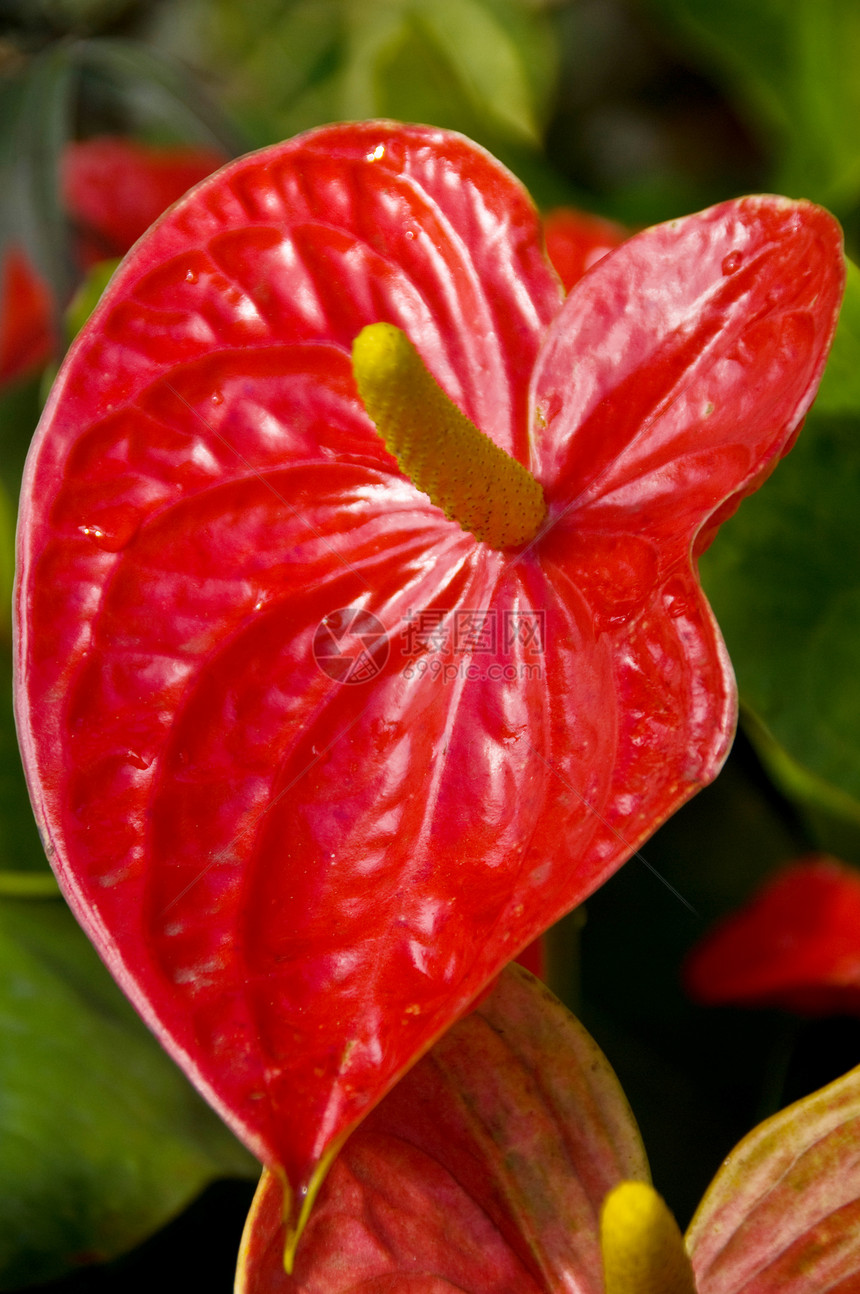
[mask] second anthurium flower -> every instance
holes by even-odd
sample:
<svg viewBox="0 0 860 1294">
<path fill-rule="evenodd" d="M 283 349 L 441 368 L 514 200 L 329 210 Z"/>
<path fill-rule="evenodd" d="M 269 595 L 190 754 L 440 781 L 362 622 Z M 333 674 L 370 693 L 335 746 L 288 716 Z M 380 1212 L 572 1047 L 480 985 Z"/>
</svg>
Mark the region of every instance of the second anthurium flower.
<svg viewBox="0 0 860 1294">
<path fill-rule="evenodd" d="M 525 944 L 607 878 L 666 817 L 718 771 L 734 731 L 735 690 L 724 647 L 697 581 L 694 556 L 790 444 L 817 389 L 842 296 L 843 266 L 839 228 L 823 210 L 777 197 L 746 198 L 640 233 L 599 262 L 566 297 L 544 254 L 538 217 L 522 188 L 482 150 L 443 130 L 374 122 L 325 128 L 229 165 L 173 208 L 130 253 L 71 352 L 52 393 L 27 466 L 19 544 L 17 711 L 25 762 L 46 846 L 73 907 L 120 982 L 179 1061 L 252 1149 L 289 1182 L 287 1218 L 297 1230 L 331 1157 L 348 1132 Z"/>
<path fill-rule="evenodd" d="M 592 1038 L 546 989 L 517 967 L 509 967 L 477 1009 L 456 1024 L 378 1106 L 347 1144 L 324 1185 L 289 1276 L 283 1271 L 279 1185 L 274 1175 L 265 1171 L 244 1232 L 235 1294 L 352 1294 L 356 1291 L 426 1291 L 433 1294 L 826 1294 L 854 1294 L 860 1286 L 860 1067 L 772 1117 L 750 1132 L 723 1161 L 683 1238 L 670 1210 L 650 1184 L 648 1164 L 635 1120 L 613 1073 Z"/>
</svg>

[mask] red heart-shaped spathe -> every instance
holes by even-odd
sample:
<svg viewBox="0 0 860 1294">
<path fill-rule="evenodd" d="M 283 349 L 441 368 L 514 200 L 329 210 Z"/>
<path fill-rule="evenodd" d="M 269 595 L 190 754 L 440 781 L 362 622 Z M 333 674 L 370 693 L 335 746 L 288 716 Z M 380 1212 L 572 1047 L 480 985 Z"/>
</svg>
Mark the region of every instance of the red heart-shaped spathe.
<svg viewBox="0 0 860 1294">
<path fill-rule="evenodd" d="M 719 770 L 734 728 L 735 692 L 723 645 L 699 588 L 690 552 L 786 448 L 813 396 L 835 323 L 844 277 L 838 226 L 820 209 L 775 198 L 747 198 L 640 234 L 603 260 L 566 298 L 543 255 L 537 216 L 520 187 L 487 155 L 458 136 L 427 128 L 371 123 L 326 128 L 225 167 L 163 218 L 128 257 L 69 357 L 46 410 L 27 470 L 20 537 L 18 717 L 36 810 L 65 892 L 114 973 L 174 1054 L 252 1148 L 302 1190 L 339 1140 L 523 945 L 606 878 L 666 816 Z M 348 353 L 360 328 L 381 318 L 403 327 L 440 384 L 481 429 L 535 471 L 547 498 L 550 526 L 526 552 L 496 552 L 461 530 L 400 474 L 359 404 Z M 363 661 L 365 683 L 340 682 L 327 635 Z M 360 612 L 375 617 L 387 637 L 362 635 Z"/>
</svg>

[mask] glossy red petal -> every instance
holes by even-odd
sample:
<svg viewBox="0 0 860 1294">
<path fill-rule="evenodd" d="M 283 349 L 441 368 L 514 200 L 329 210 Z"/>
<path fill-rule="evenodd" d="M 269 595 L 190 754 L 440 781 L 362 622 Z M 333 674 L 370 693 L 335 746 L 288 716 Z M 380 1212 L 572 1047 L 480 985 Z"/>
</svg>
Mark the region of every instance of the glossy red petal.
<svg viewBox="0 0 860 1294">
<path fill-rule="evenodd" d="M 399 1084 L 348 1141 L 331 1172 L 298 1249 L 292 1277 L 283 1267 L 282 1186 L 275 1175 L 265 1173 L 245 1229 L 236 1288 L 239 1294 L 341 1294 L 357 1290 L 472 1291 L 476 1294 L 533 1294 L 564 1289 L 574 1294 L 600 1294 L 603 1285 L 597 1221 L 604 1195 L 622 1180 L 648 1180 L 647 1164 L 636 1125 L 608 1063 L 583 1029 L 546 990 L 517 968 L 509 968 L 478 1009 L 458 1022 Z"/>
<path fill-rule="evenodd" d="M 63 153 L 61 180 L 63 197 L 66 209 L 77 230 L 79 255 L 83 267 L 123 255 L 157 217 L 190 188 L 224 164 L 226 157 L 215 150 L 187 146 L 157 147 L 122 137 L 105 136 L 69 143 Z"/>
<path fill-rule="evenodd" d="M 565 288 L 569 291 L 584 273 L 629 236 L 629 231 L 616 223 L 572 208 L 562 207 L 549 211 L 544 218 L 544 235 L 547 253 Z"/>
<path fill-rule="evenodd" d="M 457 137 L 382 124 L 326 130 L 230 167 L 162 221 L 119 273 L 60 377 L 30 462 L 23 545 L 21 670 L 32 702 L 22 712 L 22 736 L 50 849 L 80 917 L 142 1010 L 258 1153 L 302 1182 L 323 1149 L 483 986 L 499 955 L 464 976 L 462 965 L 507 904 L 509 884 L 502 877 L 465 949 L 450 935 L 448 985 L 421 968 L 454 901 L 428 872 L 453 800 L 470 787 L 475 824 L 463 806 L 443 853 L 461 862 L 505 845 L 497 814 L 502 799 L 513 839 L 519 832 L 497 731 L 485 752 L 480 733 L 496 723 L 494 690 L 463 708 L 479 726 L 452 732 L 451 766 L 472 765 L 466 786 L 441 776 L 428 804 L 423 770 L 446 741 L 450 700 L 463 689 L 440 688 L 430 674 L 405 680 L 399 646 L 370 696 L 342 687 L 313 662 L 312 638 L 327 612 L 362 603 L 397 634 L 413 608 L 488 605 L 501 557 L 484 552 L 403 480 L 359 407 L 347 353 L 356 330 L 382 313 L 407 327 L 466 408 L 512 448 L 531 363 L 560 293 L 540 250 L 537 218 L 522 192 L 490 158 Z M 389 1006 L 380 959 L 412 971 Z M 393 940 L 388 919 L 409 884 L 411 855 L 414 903 Z M 340 983 L 344 999 L 337 1022 L 320 990 Z M 369 875 L 385 840 L 391 853 L 371 887 Z M 505 960 L 527 937 L 504 931 Z M 346 1048 L 362 1080 L 341 1073 Z M 358 903 L 340 891 L 352 868 Z M 285 1100 L 296 1116 L 288 1128 L 279 1113 Z"/>
<path fill-rule="evenodd" d="M 779 1006 L 806 1014 L 860 1012 L 860 873 L 831 858 L 812 857 L 780 870 L 740 911 L 730 914 L 692 950 L 685 967 L 685 985 L 692 998 L 705 1004 L 764 1005 Z"/>
<path fill-rule="evenodd" d="M 373 123 L 325 129 L 226 167 L 159 222 L 119 271 L 59 378 L 29 461 L 20 536 L 18 713 L 23 749 L 47 845 L 74 908 L 139 1008 L 244 1139 L 301 1190 L 330 1150 L 524 945 L 593 889 L 676 807 L 717 771 L 733 731 L 734 693 L 724 650 L 691 568 L 690 536 L 741 479 L 725 475 L 680 511 L 690 523 L 685 547 L 664 523 L 635 532 L 635 507 L 598 529 L 598 503 L 560 517 L 567 480 L 547 483 L 554 523 L 526 553 L 501 554 L 473 541 L 400 475 L 361 408 L 349 369 L 349 347 L 361 326 L 383 317 L 404 327 L 448 393 L 502 446 L 527 458 L 529 377 L 538 363 L 539 387 L 560 374 L 559 288 L 541 253 L 538 220 L 520 187 L 483 152 L 446 132 Z M 737 423 L 730 452 L 766 468 L 758 424 Z M 642 327 L 628 311 L 606 344 L 629 330 L 634 350 Z M 798 241 L 827 217 L 802 205 Z M 832 326 L 831 300 L 822 288 L 822 349 Z M 357 613 L 379 627 L 368 636 L 355 628 Z"/>
<path fill-rule="evenodd" d="M 741 199 L 648 230 L 628 240 L 573 289 L 549 333 L 534 376 L 533 468 L 546 487 L 551 513 L 576 532 L 621 532 L 658 541 L 668 557 L 685 554 L 704 525 L 709 538 L 715 513 L 722 519 L 762 478 L 788 446 L 814 396 L 824 366 L 845 286 L 840 229 L 829 213 L 808 204 L 767 196 Z"/>
</svg>

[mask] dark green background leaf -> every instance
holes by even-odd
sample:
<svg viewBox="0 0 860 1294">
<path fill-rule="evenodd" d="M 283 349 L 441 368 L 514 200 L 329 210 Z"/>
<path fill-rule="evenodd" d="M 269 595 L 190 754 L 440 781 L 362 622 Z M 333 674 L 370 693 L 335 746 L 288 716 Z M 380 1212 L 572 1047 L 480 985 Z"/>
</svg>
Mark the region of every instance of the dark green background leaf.
<svg viewBox="0 0 860 1294">
<path fill-rule="evenodd" d="M 860 199 L 860 6 L 853 0 L 725 0 L 648 0 L 654 11 L 674 24 L 689 39 L 691 46 L 723 81 L 765 143 L 772 145 L 777 158 L 772 187 L 795 197 L 809 197 L 845 215 Z"/>
<path fill-rule="evenodd" d="M 194 1092 L 124 1000 L 61 900 L 0 900 L 0 1221 L 0 1290 L 48 1279 L 71 1267 L 123 1252 L 165 1223 L 216 1176 L 255 1175 L 257 1166 Z"/>
</svg>

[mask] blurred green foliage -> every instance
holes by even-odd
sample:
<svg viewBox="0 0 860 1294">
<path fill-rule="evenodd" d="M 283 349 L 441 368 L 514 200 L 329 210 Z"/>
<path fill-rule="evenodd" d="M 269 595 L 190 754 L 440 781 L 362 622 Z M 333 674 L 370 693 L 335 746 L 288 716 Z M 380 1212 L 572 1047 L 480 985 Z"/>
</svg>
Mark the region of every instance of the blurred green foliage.
<svg viewBox="0 0 860 1294">
<path fill-rule="evenodd" d="M 211 36 L 218 63 L 228 70 L 227 96 L 247 112 L 261 139 L 283 138 L 325 121 L 381 116 L 430 122 L 451 128 L 538 146 L 551 102 L 556 60 L 551 28 L 540 7 L 511 0 L 386 0 L 370 5 L 359 0 L 300 0 L 286 4 L 271 0 L 251 0 L 240 8 L 228 0 L 215 0 Z"/>
<path fill-rule="evenodd" d="M 770 156 L 773 189 L 793 197 L 807 197 L 828 207 L 843 219 L 854 213 L 860 199 L 860 78 L 856 75 L 860 54 L 860 7 L 852 0 L 723 0 L 718 5 L 707 0 L 648 0 L 653 10 L 681 33 L 694 57 L 700 58 L 732 98 L 750 128 Z"/>
</svg>

